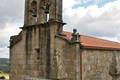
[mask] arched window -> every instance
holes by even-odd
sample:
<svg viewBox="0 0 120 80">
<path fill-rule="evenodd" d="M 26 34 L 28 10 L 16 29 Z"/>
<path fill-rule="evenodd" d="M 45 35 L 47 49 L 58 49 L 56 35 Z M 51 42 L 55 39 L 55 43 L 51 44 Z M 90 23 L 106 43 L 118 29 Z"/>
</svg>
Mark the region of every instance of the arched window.
<svg viewBox="0 0 120 80">
<path fill-rule="evenodd" d="M 31 10 L 30 10 L 32 14 L 33 17 L 37 17 L 37 2 L 36 1 L 32 1 L 31 6 Z"/>
<path fill-rule="evenodd" d="M 48 2 L 47 1 L 44 5 L 43 10 L 44 8 L 44 12 L 46 15 L 46 20 L 48 23 L 49 19 L 49 6 L 50 6 Z"/>
</svg>

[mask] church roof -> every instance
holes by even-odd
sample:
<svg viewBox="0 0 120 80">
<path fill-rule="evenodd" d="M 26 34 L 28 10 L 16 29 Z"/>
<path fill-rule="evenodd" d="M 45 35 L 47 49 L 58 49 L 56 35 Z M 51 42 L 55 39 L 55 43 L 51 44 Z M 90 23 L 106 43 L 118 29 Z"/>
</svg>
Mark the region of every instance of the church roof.
<svg viewBox="0 0 120 80">
<path fill-rule="evenodd" d="M 99 49 L 112 50 L 120 50 L 120 43 L 112 41 L 102 39 L 89 36 L 81 35 L 80 36 L 80 41 L 81 45 L 83 48 L 92 49 Z M 64 34 L 67 36 L 65 37 L 68 41 L 69 40 L 72 38 L 72 33 L 68 32 L 64 32 Z"/>
</svg>

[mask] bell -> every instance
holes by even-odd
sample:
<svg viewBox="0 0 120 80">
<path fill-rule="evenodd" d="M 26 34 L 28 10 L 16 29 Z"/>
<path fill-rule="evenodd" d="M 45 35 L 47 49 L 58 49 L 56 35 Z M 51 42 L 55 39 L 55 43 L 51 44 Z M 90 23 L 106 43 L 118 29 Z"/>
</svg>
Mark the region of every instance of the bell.
<svg viewBox="0 0 120 80">
<path fill-rule="evenodd" d="M 34 7 L 32 10 L 32 15 L 33 17 L 37 17 L 36 9 Z"/>
<path fill-rule="evenodd" d="M 47 8 L 45 11 L 45 14 L 48 14 L 49 12 L 49 10 Z"/>
<path fill-rule="evenodd" d="M 32 13 L 32 15 L 33 17 L 37 17 L 36 13 Z"/>
<path fill-rule="evenodd" d="M 45 14 L 48 14 L 49 12 L 49 4 L 46 4 L 45 9 Z"/>
</svg>

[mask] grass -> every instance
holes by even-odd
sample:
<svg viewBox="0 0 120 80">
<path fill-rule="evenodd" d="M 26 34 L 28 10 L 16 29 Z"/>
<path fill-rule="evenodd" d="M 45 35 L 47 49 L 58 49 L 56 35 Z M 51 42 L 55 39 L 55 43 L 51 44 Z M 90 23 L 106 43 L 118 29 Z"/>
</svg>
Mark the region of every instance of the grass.
<svg viewBox="0 0 120 80">
<path fill-rule="evenodd" d="M 9 74 L 7 73 L 3 73 L 5 72 L 0 71 L 0 77 L 4 76 L 5 78 L 5 80 L 9 80 Z"/>
</svg>

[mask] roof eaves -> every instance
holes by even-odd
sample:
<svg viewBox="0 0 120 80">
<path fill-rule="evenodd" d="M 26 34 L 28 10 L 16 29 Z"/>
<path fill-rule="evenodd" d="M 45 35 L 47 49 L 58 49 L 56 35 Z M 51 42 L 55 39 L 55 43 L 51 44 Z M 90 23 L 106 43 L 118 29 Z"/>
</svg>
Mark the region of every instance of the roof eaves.
<svg viewBox="0 0 120 80">
<path fill-rule="evenodd" d="M 120 51 L 120 48 L 115 48 L 107 47 L 103 47 L 91 46 L 85 46 L 81 45 L 83 49 L 88 49 L 99 50 L 103 50 L 116 51 Z"/>
</svg>

